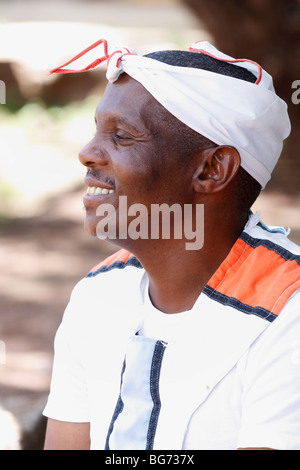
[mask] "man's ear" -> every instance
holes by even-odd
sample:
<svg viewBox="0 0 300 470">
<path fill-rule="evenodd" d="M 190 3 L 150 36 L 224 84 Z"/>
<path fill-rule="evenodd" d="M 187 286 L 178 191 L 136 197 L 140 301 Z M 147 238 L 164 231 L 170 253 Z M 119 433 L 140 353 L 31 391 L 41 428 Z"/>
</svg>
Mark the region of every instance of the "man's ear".
<svg viewBox="0 0 300 470">
<path fill-rule="evenodd" d="M 194 191 L 204 193 L 213 193 L 222 190 L 232 179 L 236 174 L 240 165 L 240 157 L 239 153 L 235 148 L 228 146 L 218 146 L 203 150 L 199 149 L 196 156 L 197 168 L 193 176 Z"/>
</svg>

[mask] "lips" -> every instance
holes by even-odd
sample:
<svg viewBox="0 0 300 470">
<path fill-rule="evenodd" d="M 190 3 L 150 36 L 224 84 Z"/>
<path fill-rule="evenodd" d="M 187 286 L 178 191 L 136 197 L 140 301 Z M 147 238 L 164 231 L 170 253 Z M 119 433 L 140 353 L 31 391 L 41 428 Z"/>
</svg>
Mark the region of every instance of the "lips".
<svg viewBox="0 0 300 470">
<path fill-rule="evenodd" d="M 107 181 L 103 181 L 101 182 L 97 179 L 90 175 L 85 178 L 85 183 L 87 187 L 86 195 L 88 196 L 92 196 L 105 195 L 110 194 L 114 192 L 114 185 L 112 181 L 111 180 Z"/>
</svg>

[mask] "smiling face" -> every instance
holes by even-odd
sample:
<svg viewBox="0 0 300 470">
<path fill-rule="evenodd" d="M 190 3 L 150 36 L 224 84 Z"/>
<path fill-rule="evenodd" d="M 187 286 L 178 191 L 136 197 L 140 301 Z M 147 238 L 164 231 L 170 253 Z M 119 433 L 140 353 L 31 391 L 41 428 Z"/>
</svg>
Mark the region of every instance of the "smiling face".
<svg viewBox="0 0 300 470">
<path fill-rule="evenodd" d="M 97 128 L 95 136 L 81 151 L 79 157 L 82 164 L 86 166 L 88 170 L 85 182 L 88 188 L 84 201 L 86 212 L 85 226 L 90 234 L 95 235 L 99 217 L 95 214 L 100 204 L 111 204 L 118 214 L 120 196 L 127 196 L 127 206 L 138 203 L 145 205 L 150 211 L 150 204 L 172 203 L 177 202 L 181 204 L 191 202 L 192 194 L 192 188 L 190 183 L 191 171 L 187 171 L 188 165 L 183 165 L 174 154 L 172 143 L 172 133 L 166 123 L 158 118 L 161 105 L 137 82 L 123 73 L 117 82 L 108 85 L 105 93 L 97 108 L 95 116 Z"/>
</svg>

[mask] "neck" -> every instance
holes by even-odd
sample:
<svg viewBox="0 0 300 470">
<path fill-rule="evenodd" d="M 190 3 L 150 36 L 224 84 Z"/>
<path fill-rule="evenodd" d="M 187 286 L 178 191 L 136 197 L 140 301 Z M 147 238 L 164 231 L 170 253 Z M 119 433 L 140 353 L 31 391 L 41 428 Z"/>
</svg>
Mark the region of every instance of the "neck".
<svg viewBox="0 0 300 470">
<path fill-rule="evenodd" d="M 234 222 L 224 215 L 221 221 L 218 217 L 212 221 L 205 219 L 204 245 L 200 250 L 187 250 L 185 244 L 186 240 L 162 240 L 148 241 L 148 245 L 138 247 L 133 251 L 144 267 L 149 277 L 149 292 L 152 303 L 158 309 L 166 313 L 177 313 L 191 309 L 199 296 L 204 287 L 226 257 L 242 231 L 247 220 L 247 215 L 238 219 L 232 217 Z"/>
</svg>

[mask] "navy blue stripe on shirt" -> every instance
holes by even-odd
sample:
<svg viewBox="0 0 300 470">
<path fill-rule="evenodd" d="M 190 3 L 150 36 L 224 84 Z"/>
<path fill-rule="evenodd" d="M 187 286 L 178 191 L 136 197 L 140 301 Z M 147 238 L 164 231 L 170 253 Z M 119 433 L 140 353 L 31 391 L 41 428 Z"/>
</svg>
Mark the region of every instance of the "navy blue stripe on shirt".
<svg viewBox="0 0 300 470">
<path fill-rule="evenodd" d="M 111 264 L 107 266 L 102 266 L 98 269 L 96 271 L 92 271 L 87 274 L 86 277 L 92 277 L 96 276 L 101 273 L 110 271 L 114 269 L 123 269 L 127 267 L 127 266 L 131 266 L 142 269 L 142 266 L 138 259 L 134 257 L 130 257 L 126 262 L 120 261 L 116 261 Z"/>
<path fill-rule="evenodd" d="M 161 367 L 166 344 L 162 341 L 157 341 L 153 339 L 137 335 L 131 338 L 125 359 L 121 375 L 121 381 L 120 394 L 115 408 L 109 428 L 105 448 L 107 450 L 153 450 L 154 441 L 161 407 L 159 391 L 159 383 Z"/>
</svg>

